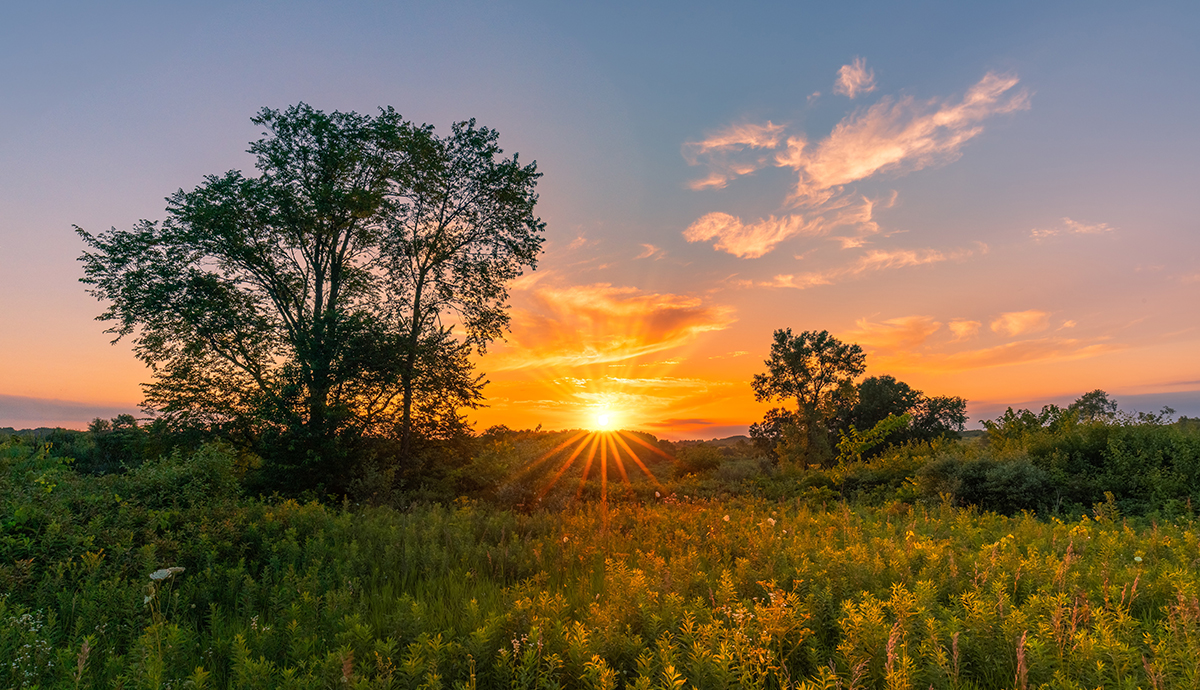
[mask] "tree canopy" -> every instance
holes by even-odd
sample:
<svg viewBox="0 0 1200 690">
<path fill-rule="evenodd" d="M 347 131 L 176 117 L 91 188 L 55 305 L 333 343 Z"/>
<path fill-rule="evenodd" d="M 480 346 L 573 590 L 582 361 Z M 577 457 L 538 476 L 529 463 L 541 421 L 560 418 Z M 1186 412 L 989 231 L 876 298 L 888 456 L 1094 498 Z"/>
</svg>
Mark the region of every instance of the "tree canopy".
<svg viewBox="0 0 1200 690">
<path fill-rule="evenodd" d="M 751 384 L 758 402 L 795 401 L 795 412 L 777 408 L 770 411 L 761 425 L 752 425 L 750 432 L 757 439 L 767 439 L 779 435 L 786 436 L 789 429 L 798 429 L 799 433 L 794 441 L 803 454 L 822 461 L 832 456 L 827 422 L 834 415 L 838 400 L 865 370 L 865 355 L 860 346 L 842 342 L 825 331 L 805 331 L 795 336 L 790 328 L 775 330 L 769 357 L 766 361 L 767 373 L 755 375 Z"/>
<path fill-rule="evenodd" d="M 866 371 L 865 355 L 859 345 L 842 342 L 825 331 L 806 331 L 794 336 L 789 328 L 775 331 L 769 358 L 765 362 L 768 373 L 755 375 L 751 383 L 759 402 L 777 401 L 794 402 L 795 409 L 775 408 L 768 411 L 762 422 L 750 426 L 750 433 L 759 446 L 772 453 L 782 453 L 806 464 L 832 462 L 833 437 L 840 435 L 846 448 L 855 447 L 854 454 L 861 458 L 873 448 L 882 449 L 883 444 L 935 438 L 959 433 L 966 424 L 966 400 L 960 397 L 942 396 L 930 397 L 889 375 L 873 376 L 857 384 L 854 380 Z"/>
<path fill-rule="evenodd" d="M 467 358 L 506 330 L 507 282 L 536 264 L 545 224 L 535 215 L 537 166 L 502 157 L 496 132 L 469 121 L 458 123 L 442 138 L 428 125 L 415 125 L 387 107 L 374 116 L 320 111 L 302 103 L 282 111 L 265 108 L 252 120 L 267 130 L 248 150 L 256 156 L 257 177 L 236 171 L 206 177 L 198 187 L 169 196 L 166 219 L 94 235 L 76 228 L 90 249 L 81 256 L 90 293 L 109 305 L 101 315 L 117 338 L 132 337 L 135 354 L 151 367 L 153 380 L 144 385 L 145 405 L 175 423 L 205 426 L 258 439 L 275 438 L 326 473 L 338 440 L 369 435 L 398 437 L 406 454 L 414 437 L 450 436 L 464 427 L 460 409 L 479 405 L 483 381 Z"/>
</svg>

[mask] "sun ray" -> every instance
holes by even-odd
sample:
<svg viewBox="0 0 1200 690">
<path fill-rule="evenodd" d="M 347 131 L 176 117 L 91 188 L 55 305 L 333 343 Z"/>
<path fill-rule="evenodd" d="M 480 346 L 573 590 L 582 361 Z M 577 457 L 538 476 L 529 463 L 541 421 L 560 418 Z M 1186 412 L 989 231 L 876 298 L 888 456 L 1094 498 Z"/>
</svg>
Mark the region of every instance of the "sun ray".
<svg viewBox="0 0 1200 690">
<path fill-rule="evenodd" d="M 586 447 L 590 439 L 590 435 L 589 438 L 584 438 L 574 450 L 570 456 L 554 475 L 548 485 L 542 489 L 538 496 L 539 500 L 545 497 L 562 476 L 573 464 Z M 582 432 L 575 436 L 573 440 L 592 433 L 593 432 Z"/>
<path fill-rule="evenodd" d="M 592 432 L 586 430 L 582 430 L 557 446 L 523 468 L 517 473 L 514 479 L 518 478 L 522 475 L 530 472 L 538 466 L 561 451 L 568 446 Z"/>
<path fill-rule="evenodd" d="M 624 485 L 628 486 L 630 483 L 626 470 L 622 461 L 616 444 L 614 438 L 618 435 L 615 433 L 606 434 L 612 452 L 614 460 Z"/>
<path fill-rule="evenodd" d="M 604 442 L 606 434 L 601 434 L 600 444 L 601 476 L 601 502 L 607 504 L 607 471 L 608 467 L 607 456 L 608 444 Z"/>
<path fill-rule="evenodd" d="M 591 467 L 595 457 L 597 447 L 599 444 L 599 434 L 593 434 L 589 449 L 588 455 L 584 466 L 580 482 L 576 492 L 576 500 L 581 497 L 583 488 L 585 485 L 589 476 Z"/>
<path fill-rule="evenodd" d="M 640 438 L 635 435 L 624 432 L 619 432 L 624 436 L 643 446 L 673 463 L 678 464 L 678 460 L 665 452 Z"/>
<path fill-rule="evenodd" d="M 620 443 L 647 477 L 649 477 L 656 487 L 662 488 L 661 484 L 653 473 L 627 444 L 623 438 L 629 436 L 635 440 L 648 446 L 653 450 L 657 450 L 642 441 L 635 436 L 631 436 L 624 432 L 618 432 L 614 434 L 616 441 Z M 666 457 L 671 458 L 664 453 L 661 453 Z"/>
</svg>

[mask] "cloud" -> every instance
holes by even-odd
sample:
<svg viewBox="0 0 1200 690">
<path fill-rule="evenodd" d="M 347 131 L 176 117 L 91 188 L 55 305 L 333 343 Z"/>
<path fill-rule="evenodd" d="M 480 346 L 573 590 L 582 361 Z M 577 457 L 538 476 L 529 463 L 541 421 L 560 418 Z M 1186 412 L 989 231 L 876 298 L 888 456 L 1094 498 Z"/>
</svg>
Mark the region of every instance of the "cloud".
<svg viewBox="0 0 1200 690">
<path fill-rule="evenodd" d="M 539 366 L 568 366 L 615 362 L 684 345 L 703 333 L 724 329 L 735 321 L 732 308 L 707 303 L 696 297 L 666 293 L 644 292 L 632 287 L 620 287 L 605 283 L 570 286 L 549 285 L 541 282 L 528 284 L 525 290 L 514 289 L 511 335 L 489 363 L 491 368 L 505 370 Z"/>
<path fill-rule="evenodd" d="M 643 252 L 633 258 L 638 259 L 652 258 L 656 260 L 663 258 L 665 255 L 665 250 L 650 244 L 644 243 L 640 245 L 643 249 Z"/>
<path fill-rule="evenodd" d="M 761 285 L 772 287 L 781 287 L 801 289 L 823 285 L 828 285 L 840 278 L 857 276 L 868 272 L 937 263 L 951 259 L 960 259 L 974 254 L 971 250 L 960 250 L 949 254 L 932 249 L 912 250 L 892 250 L 870 249 L 855 261 L 847 265 L 827 270 L 796 275 L 792 274 L 777 275 L 774 279 Z"/>
<path fill-rule="evenodd" d="M 842 66 L 839 70 L 833 91 L 838 94 L 844 95 L 852 99 L 859 95 L 871 92 L 875 90 L 874 72 L 866 69 L 864 58 L 856 57 L 850 64 Z"/>
<path fill-rule="evenodd" d="M 785 125 L 776 125 L 769 121 L 764 124 L 744 124 L 732 125 L 709 136 L 701 141 L 684 143 L 682 153 L 689 164 L 696 165 L 703 161 L 711 168 L 707 177 L 688 183 L 691 189 L 724 188 L 730 179 L 749 174 L 771 164 L 771 156 L 763 153 L 753 154 L 755 150 L 778 148 L 783 136 Z"/>
<path fill-rule="evenodd" d="M 857 329 L 846 334 L 847 339 L 872 350 L 892 351 L 913 349 L 922 345 L 941 328 L 941 323 L 928 316 L 907 316 L 889 319 L 878 323 L 872 323 L 864 318 L 856 321 Z"/>
<path fill-rule="evenodd" d="M 793 214 L 777 218 L 773 216 L 747 224 L 737 217 L 721 212 L 709 213 L 695 221 L 682 232 L 688 242 L 713 241 L 714 248 L 742 258 L 757 258 L 770 252 L 780 243 L 796 235 L 815 236 L 825 235 L 840 227 L 854 228 L 855 236 L 837 237 L 843 248 L 858 248 L 865 244 L 864 236 L 878 233 L 880 229 L 874 218 L 874 208 L 881 203 L 885 209 L 895 203 L 895 194 L 880 202 L 866 197 L 839 199 L 836 204 L 830 204 L 818 215 L 804 216 Z"/>
<path fill-rule="evenodd" d="M 799 234 L 815 234 L 821 231 L 821 222 L 807 221 L 800 215 L 789 215 L 777 219 L 773 216 L 748 224 L 743 223 L 740 218 L 725 213 L 715 212 L 701 217 L 683 231 L 683 236 L 690 242 L 715 240 L 713 247 L 742 258 L 757 258 L 769 252 L 782 241 Z"/>
<path fill-rule="evenodd" d="M 706 427 L 718 423 L 717 420 L 706 419 L 702 418 L 673 418 L 660 421 L 644 423 L 643 426 L 654 428 L 683 428 Z"/>
<path fill-rule="evenodd" d="M 1021 340 L 990 347 L 954 352 L 938 351 L 945 346 L 945 342 L 930 342 L 939 324 L 930 317 L 904 317 L 873 324 L 858 322 L 859 330 L 847 334 L 847 338 L 862 345 L 872 353 L 874 367 L 916 370 L 927 372 L 954 372 L 1050 360 L 1065 361 L 1090 357 L 1114 351 L 1119 347 L 1095 339 L 1089 340 L 1065 338 L 1055 336 Z M 956 337 L 948 342 L 953 343 L 961 340 Z"/>
<path fill-rule="evenodd" d="M 1106 223 L 1088 224 L 1074 220 L 1068 217 L 1063 217 L 1061 226 L 1056 228 L 1042 229 L 1034 229 L 1030 230 L 1030 236 L 1036 240 L 1041 240 L 1046 238 L 1064 234 L 1087 235 L 1103 234 L 1113 232 L 1113 228 Z"/>
<path fill-rule="evenodd" d="M 949 330 L 953 333 L 955 341 L 964 340 L 976 336 L 981 326 L 981 322 L 969 320 L 954 319 L 948 325 Z"/>
<path fill-rule="evenodd" d="M 887 97 L 864 111 L 855 112 L 838 124 L 827 138 L 811 148 L 803 137 L 788 137 L 786 149 L 777 156 L 777 164 L 795 169 L 801 174 L 794 197 L 801 201 L 822 201 L 830 189 L 882 173 L 909 172 L 956 159 L 963 145 L 983 131 L 982 121 L 994 115 L 1029 108 L 1029 96 L 1025 90 L 1011 92 L 1019 82 L 1017 76 L 988 73 L 957 102 L 917 101 L 909 96 L 897 100 Z"/>
<path fill-rule="evenodd" d="M 964 145 L 983 131 L 983 122 L 992 116 L 1030 108 L 1028 91 L 1017 88 L 1020 80 L 1014 75 L 987 73 L 959 99 L 917 101 L 912 97 L 885 97 L 876 104 L 849 114 L 823 139 L 813 144 L 803 133 L 787 135 L 785 126 L 772 123 L 734 125 L 703 140 L 684 144 L 683 155 L 691 165 L 707 165 L 708 175 L 689 184 L 694 189 L 724 188 L 730 180 L 771 165 L 792 169 L 798 174 L 796 185 L 785 202 L 793 208 L 806 208 L 805 218 L 792 214 L 776 220 L 774 216 L 746 225 L 730 214 L 711 213 L 697 220 L 684 232 L 689 241 L 718 240 L 713 247 L 743 258 L 756 258 L 772 250 L 781 242 L 797 234 L 822 235 L 839 224 L 854 227 L 857 233 L 838 239 L 847 249 L 864 246 L 863 236 L 880 232 L 872 213 L 875 202 L 856 195 L 846 185 L 882 174 L 903 174 L 957 159 Z M 860 58 L 839 71 L 839 86 L 851 96 L 874 89 L 873 76 Z M 1080 225 L 1071 232 L 1101 227 Z M 895 192 L 886 205 L 895 203 Z"/>
<path fill-rule="evenodd" d="M 997 319 L 993 320 L 990 326 L 993 332 L 1000 333 L 1011 337 L 1019 335 L 1041 331 L 1048 327 L 1048 313 L 1037 310 L 1026 310 L 1028 311 L 1003 313 Z"/>
<path fill-rule="evenodd" d="M 1114 351 L 1118 348 L 1110 344 L 1054 337 L 1018 341 L 988 348 L 973 350 L 923 359 L 917 366 L 929 371 L 957 371 L 1049 360 L 1063 361 L 1090 357 Z"/>
</svg>

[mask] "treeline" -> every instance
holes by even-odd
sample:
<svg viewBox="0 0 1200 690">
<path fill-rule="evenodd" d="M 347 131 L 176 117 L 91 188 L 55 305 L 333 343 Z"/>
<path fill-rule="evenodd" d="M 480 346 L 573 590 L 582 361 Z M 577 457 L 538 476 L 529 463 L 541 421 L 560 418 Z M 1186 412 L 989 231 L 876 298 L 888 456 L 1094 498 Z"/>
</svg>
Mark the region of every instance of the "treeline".
<svg viewBox="0 0 1200 690">
<path fill-rule="evenodd" d="M 771 449 L 761 437 L 712 442 L 672 443 L 641 432 L 621 432 L 639 438 L 636 463 L 625 453 L 620 476 L 613 457 L 608 458 L 610 486 L 602 491 L 599 458 L 590 470 L 569 440 L 587 432 L 572 431 L 511 430 L 503 426 L 424 448 L 425 461 L 401 473 L 388 459 L 384 440 L 361 461 L 350 492 L 331 494 L 304 491 L 301 498 L 404 506 L 417 502 L 451 502 L 464 497 L 518 510 L 561 509 L 572 503 L 604 499 L 615 503 L 644 500 L 653 494 L 716 498 L 744 495 L 870 505 L 943 503 L 1012 515 L 1026 510 L 1042 516 L 1069 516 L 1101 509 L 1126 515 L 1189 516 L 1200 503 L 1200 419 L 1172 419 L 1170 409 L 1158 414 L 1117 412 L 1116 403 L 1102 391 L 1092 391 L 1068 407 L 1046 406 L 1040 412 L 1010 409 L 965 439 L 950 430 L 924 436 L 909 412 L 888 415 L 862 433 L 853 425 L 839 434 L 828 463 L 798 463 L 786 434 Z M 164 468 L 205 448 L 219 449 L 239 490 L 249 495 L 270 495 L 278 482 L 256 454 L 198 433 L 184 435 L 156 422 L 141 424 L 128 414 L 109 420 L 95 420 L 85 432 L 59 429 L 8 437 L 10 453 L 40 454 L 79 475 L 124 475 L 148 464 Z M 895 390 L 895 379 L 880 377 L 860 384 L 868 391 L 881 380 Z"/>
</svg>

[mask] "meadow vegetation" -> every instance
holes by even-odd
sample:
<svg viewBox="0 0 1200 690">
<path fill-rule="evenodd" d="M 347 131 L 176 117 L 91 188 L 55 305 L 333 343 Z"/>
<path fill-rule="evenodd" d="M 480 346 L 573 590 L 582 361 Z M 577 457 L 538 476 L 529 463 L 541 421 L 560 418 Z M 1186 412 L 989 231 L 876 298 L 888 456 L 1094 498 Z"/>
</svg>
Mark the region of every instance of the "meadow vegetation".
<svg viewBox="0 0 1200 690">
<path fill-rule="evenodd" d="M 16 688 L 350 687 L 359 688 L 1200 688 L 1200 530 L 1193 507 L 1200 494 L 1200 424 L 1153 415 L 1127 416 L 1049 409 L 1006 413 L 977 438 L 918 441 L 879 447 L 884 434 L 843 435 L 835 464 L 800 465 L 748 442 L 673 444 L 641 435 L 648 475 L 630 465 L 626 484 L 611 467 L 605 503 L 597 480 L 564 461 L 573 432 L 491 430 L 446 456 L 457 459 L 427 481 L 360 482 L 360 494 L 300 497 L 262 496 L 246 489 L 256 470 L 254 458 L 222 444 L 188 445 L 122 419 L 79 432 L 0 439 L 0 684 Z"/>
</svg>

